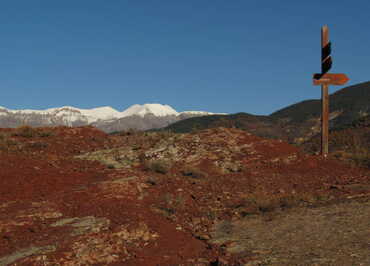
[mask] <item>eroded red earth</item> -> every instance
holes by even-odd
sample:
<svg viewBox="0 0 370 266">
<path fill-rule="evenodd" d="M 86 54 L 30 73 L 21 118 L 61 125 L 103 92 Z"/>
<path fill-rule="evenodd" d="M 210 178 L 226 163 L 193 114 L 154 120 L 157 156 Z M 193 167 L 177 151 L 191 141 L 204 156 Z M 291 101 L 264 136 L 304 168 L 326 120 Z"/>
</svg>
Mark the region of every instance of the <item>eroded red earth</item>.
<svg viewBox="0 0 370 266">
<path fill-rule="evenodd" d="M 0 144 L 0 265 L 242 265 L 251 259 L 246 255 L 242 257 L 227 253 L 222 245 L 211 244 L 211 228 L 218 221 L 240 219 L 246 215 L 268 211 L 268 208 L 274 208 L 275 199 L 291 199 L 296 204 L 322 197 L 333 199 L 369 193 L 370 176 L 368 170 L 351 167 L 337 161 L 303 154 L 298 148 L 277 140 L 266 140 L 235 129 L 215 129 L 183 135 L 179 138 L 158 133 L 146 136 L 110 136 L 92 127 L 71 128 L 60 127 L 49 129 L 31 129 L 31 135 L 22 136 L 15 134 L 19 129 L 4 129 L 0 131 L 3 136 Z M 97 161 L 80 159 L 75 156 L 112 149 L 116 160 L 132 163 L 131 167 L 115 168 Z M 143 160 L 159 159 L 172 161 L 165 171 L 158 171 L 143 166 Z M 129 149 L 133 156 L 129 160 L 117 151 L 122 147 Z M 281 203 L 278 208 L 286 207 Z"/>
</svg>

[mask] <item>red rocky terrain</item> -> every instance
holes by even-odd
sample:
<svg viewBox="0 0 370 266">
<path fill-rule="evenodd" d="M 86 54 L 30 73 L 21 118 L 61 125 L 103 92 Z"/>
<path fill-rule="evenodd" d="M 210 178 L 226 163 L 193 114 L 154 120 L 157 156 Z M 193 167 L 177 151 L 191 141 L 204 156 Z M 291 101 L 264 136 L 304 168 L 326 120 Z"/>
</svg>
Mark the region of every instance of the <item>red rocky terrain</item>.
<svg viewBox="0 0 370 266">
<path fill-rule="evenodd" d="M 344 164 L 338 161 L 305 154 L 297 148 L 279 140 L 267 140 L 236 129 L 217 128 L 186 134 L 175 134 L 163 132 L 140 133 L 128 132 L 117 135 L 108 135 L 92 127 L 69 128 L 63 127 L 37 129 L 24 127 L 16 129 L 0 129 L 0 265 L 294 265 L 304 262 L 308 265 L 338 265 L 337 261 L 349 263 L 343 265 L 366 265 L 370 260 L 369 253 L 370 171 Z M 315 227 L 308 219 L 316 220 Z M 320 243 L 324 248 L 316 249 Z M 330 247 L 326 253 L 325 246 Z"/>
</svg>

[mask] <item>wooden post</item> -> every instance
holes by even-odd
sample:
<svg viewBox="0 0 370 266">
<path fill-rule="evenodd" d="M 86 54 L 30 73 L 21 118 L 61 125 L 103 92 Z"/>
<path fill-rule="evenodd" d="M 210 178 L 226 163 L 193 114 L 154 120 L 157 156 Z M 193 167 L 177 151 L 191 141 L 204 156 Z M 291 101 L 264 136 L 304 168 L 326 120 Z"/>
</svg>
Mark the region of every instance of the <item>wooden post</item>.
<svg viewBox="0 0 370 266">
<path fill-rule="evenodd" d="M 331 73 L 327 73 L 331 68 L 332 64 L 331 53 L 331 44 L 329 41 L 328 27 L 326 25 L 321 28 L 321 73 L 317 73 L 313 75 L 313 85 L 321 85 L 322 95 L 322 104 L 321 127 L 321 152 L 322 156 L 327 157 L 329 152 L 329 89 L 329 85 L 344 85 L 349 79 L 345 74 L 341 73 L 335 74 Z"/>
<path fill-rule="evenodd" d="M 325 157 L 327 157 L 329 151 L 328 150 L 329 142 L 328 144 L 329 136 L 329 101 L 328 84 L 323 84 L 321 85 L 322 95 L 322 121 L 321 134 L 321 154 Z M 329 43 L 329 39 L 328 28 L 326 25 L 322 27 L 321 36 L 321 45 L 322 51 Z M 323 55 L 323 51 L 322 54 L 322 60 L 324 60 Z M 325 69 L 322 69 L 322 73 L 324 73 Z"/>
<path fill-rule="evenodd" d="M 321 88 L 322 92 L 322 119 L 321 138 L 321 154 L 325 157 L 327 157 L 328 153 L 329 130 L 329 100 L 328 85 L 326 84 L 322 84 Z"/>
</svg>

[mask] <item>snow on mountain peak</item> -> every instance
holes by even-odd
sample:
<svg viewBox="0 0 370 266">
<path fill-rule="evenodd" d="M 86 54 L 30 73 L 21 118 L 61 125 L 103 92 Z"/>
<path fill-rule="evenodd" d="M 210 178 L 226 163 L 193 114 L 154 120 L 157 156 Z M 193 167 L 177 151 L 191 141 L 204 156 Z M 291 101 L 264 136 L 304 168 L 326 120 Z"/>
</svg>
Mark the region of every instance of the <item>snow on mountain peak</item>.
<svg viewBox="0 0 370 266">
<path fill-rule="evenodd" d="M 84 115 L 96 118 L 97 119 L 111 119 L 116 117 L 120 115 L 120 112 L 111 107 L 107 106 L 103 106 L 105 107 L 100 107 L 89 109 L 80 109 L 80 112 Z"/>
<path fill-rule="evenodd" d="M 198 115 L 227 115 L 227 113 L 215 113 L 203 111 L 184 111 L 179 114 L 182 114 Z"/>
<path fill-rule="evenodd" d="M 123 111 L 120 115 L 120 117 L 124 117 L 134 115 L 144 116 L 148 114 L 152 114 L 156 116 L 164 116 L 173 115 L 177 116 L 179 113 L 170 106 L 169 105 L 165 105 L 153 103 L 151 104 L 146 104 L 142 105 L 136 104 Z"/>
<path fill-rule="evenodd" d="M 81 115 L 87 118 L 89 124 L 90 123 L 95 122 L 100 119 L 103 120 L 117 118 L 115 117 L 119 116 L 120 112 L 108 106 L 100 107 L 89 109 L 81 109 L 69 106 L 63 106 L 65 107 L 47 109 L 46 111 L 52 112 L 58 116 L 65 116 L 69 117 L 73 120 L 78 119 Z"/>
<path fill-rule="evenodd" d="M 43 115 L 53 115 L 58 117 L 62 117 L 67 122 L 71 122 L 79 120 L 87 120 L 88 123 L 91 123 L 101 119 L 112 119 L 118 117 L 121 113 L 113 108 L 108 106 L 100 107 L 89 109 L 82 109 L 71 106 L 61 106 L 63 107 L 51 108 L 43 110 L 33 110 L 29 109 L 19 110 L 12 110 L 5 108 L 0 108 L 9 112 L 9 113 L 30 115 L 34 114 Z"/>
<path fill-rule="evenodd" d="M 148 115 L 152 115 L 158 117 L 189 115 L 194 116 L 209 115 L 213 113 L 198 111 L 194 111 L 178 112 L 170 106 L 157 103 L 142 104 L 144 105 L 134 104 L 125 110 L 120 112 L 109 106 L 98 107 L 90 109 L 82 109 L 71 106 L 64 106 L 56 108 L 52 108 L 41 110 L 24 109 L 22 110 L 13 110 L 0 106 L 0 115 L 2 116 L 14 114 L 15 115 L 24 115 L 28 116 L 37 115 L 44 117 L 43 119 L 52 119 L 49 117 L 57 117 L 63 120 L 67 125 L 71 125 L 76 122 L 91 124 L 100 120 L 105 121 L 115 121 L 113 120 L 135 115 L 142 117 Z"/>
</svg>

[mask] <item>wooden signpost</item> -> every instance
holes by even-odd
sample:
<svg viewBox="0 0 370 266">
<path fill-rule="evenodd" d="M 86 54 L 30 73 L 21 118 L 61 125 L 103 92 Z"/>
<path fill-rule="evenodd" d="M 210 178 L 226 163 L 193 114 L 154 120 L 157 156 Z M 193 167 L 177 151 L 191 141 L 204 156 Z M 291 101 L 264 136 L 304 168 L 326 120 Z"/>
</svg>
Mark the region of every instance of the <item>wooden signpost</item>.
<svg viewBox="0 0 370 266">
<path fill-rule="evenodd" d="M 329 41 L 329 37 L 328 28 L 326 25 L 322 27 L 321 34 L 321 73 L 313 75 L 313 85 L 321 85 L 322 95 L 322 115 L 321 120 L 322 124 L 321 131 L 321 154 L 326 158 L 328 154 L 329 122 L 329 100 L 328 85 L 343 85 L 350 79 L 344 74 L 335 74 L 327 73 L 331 68 L 332 64 L 331 51 L 331 44 Z"/>
</svg>

